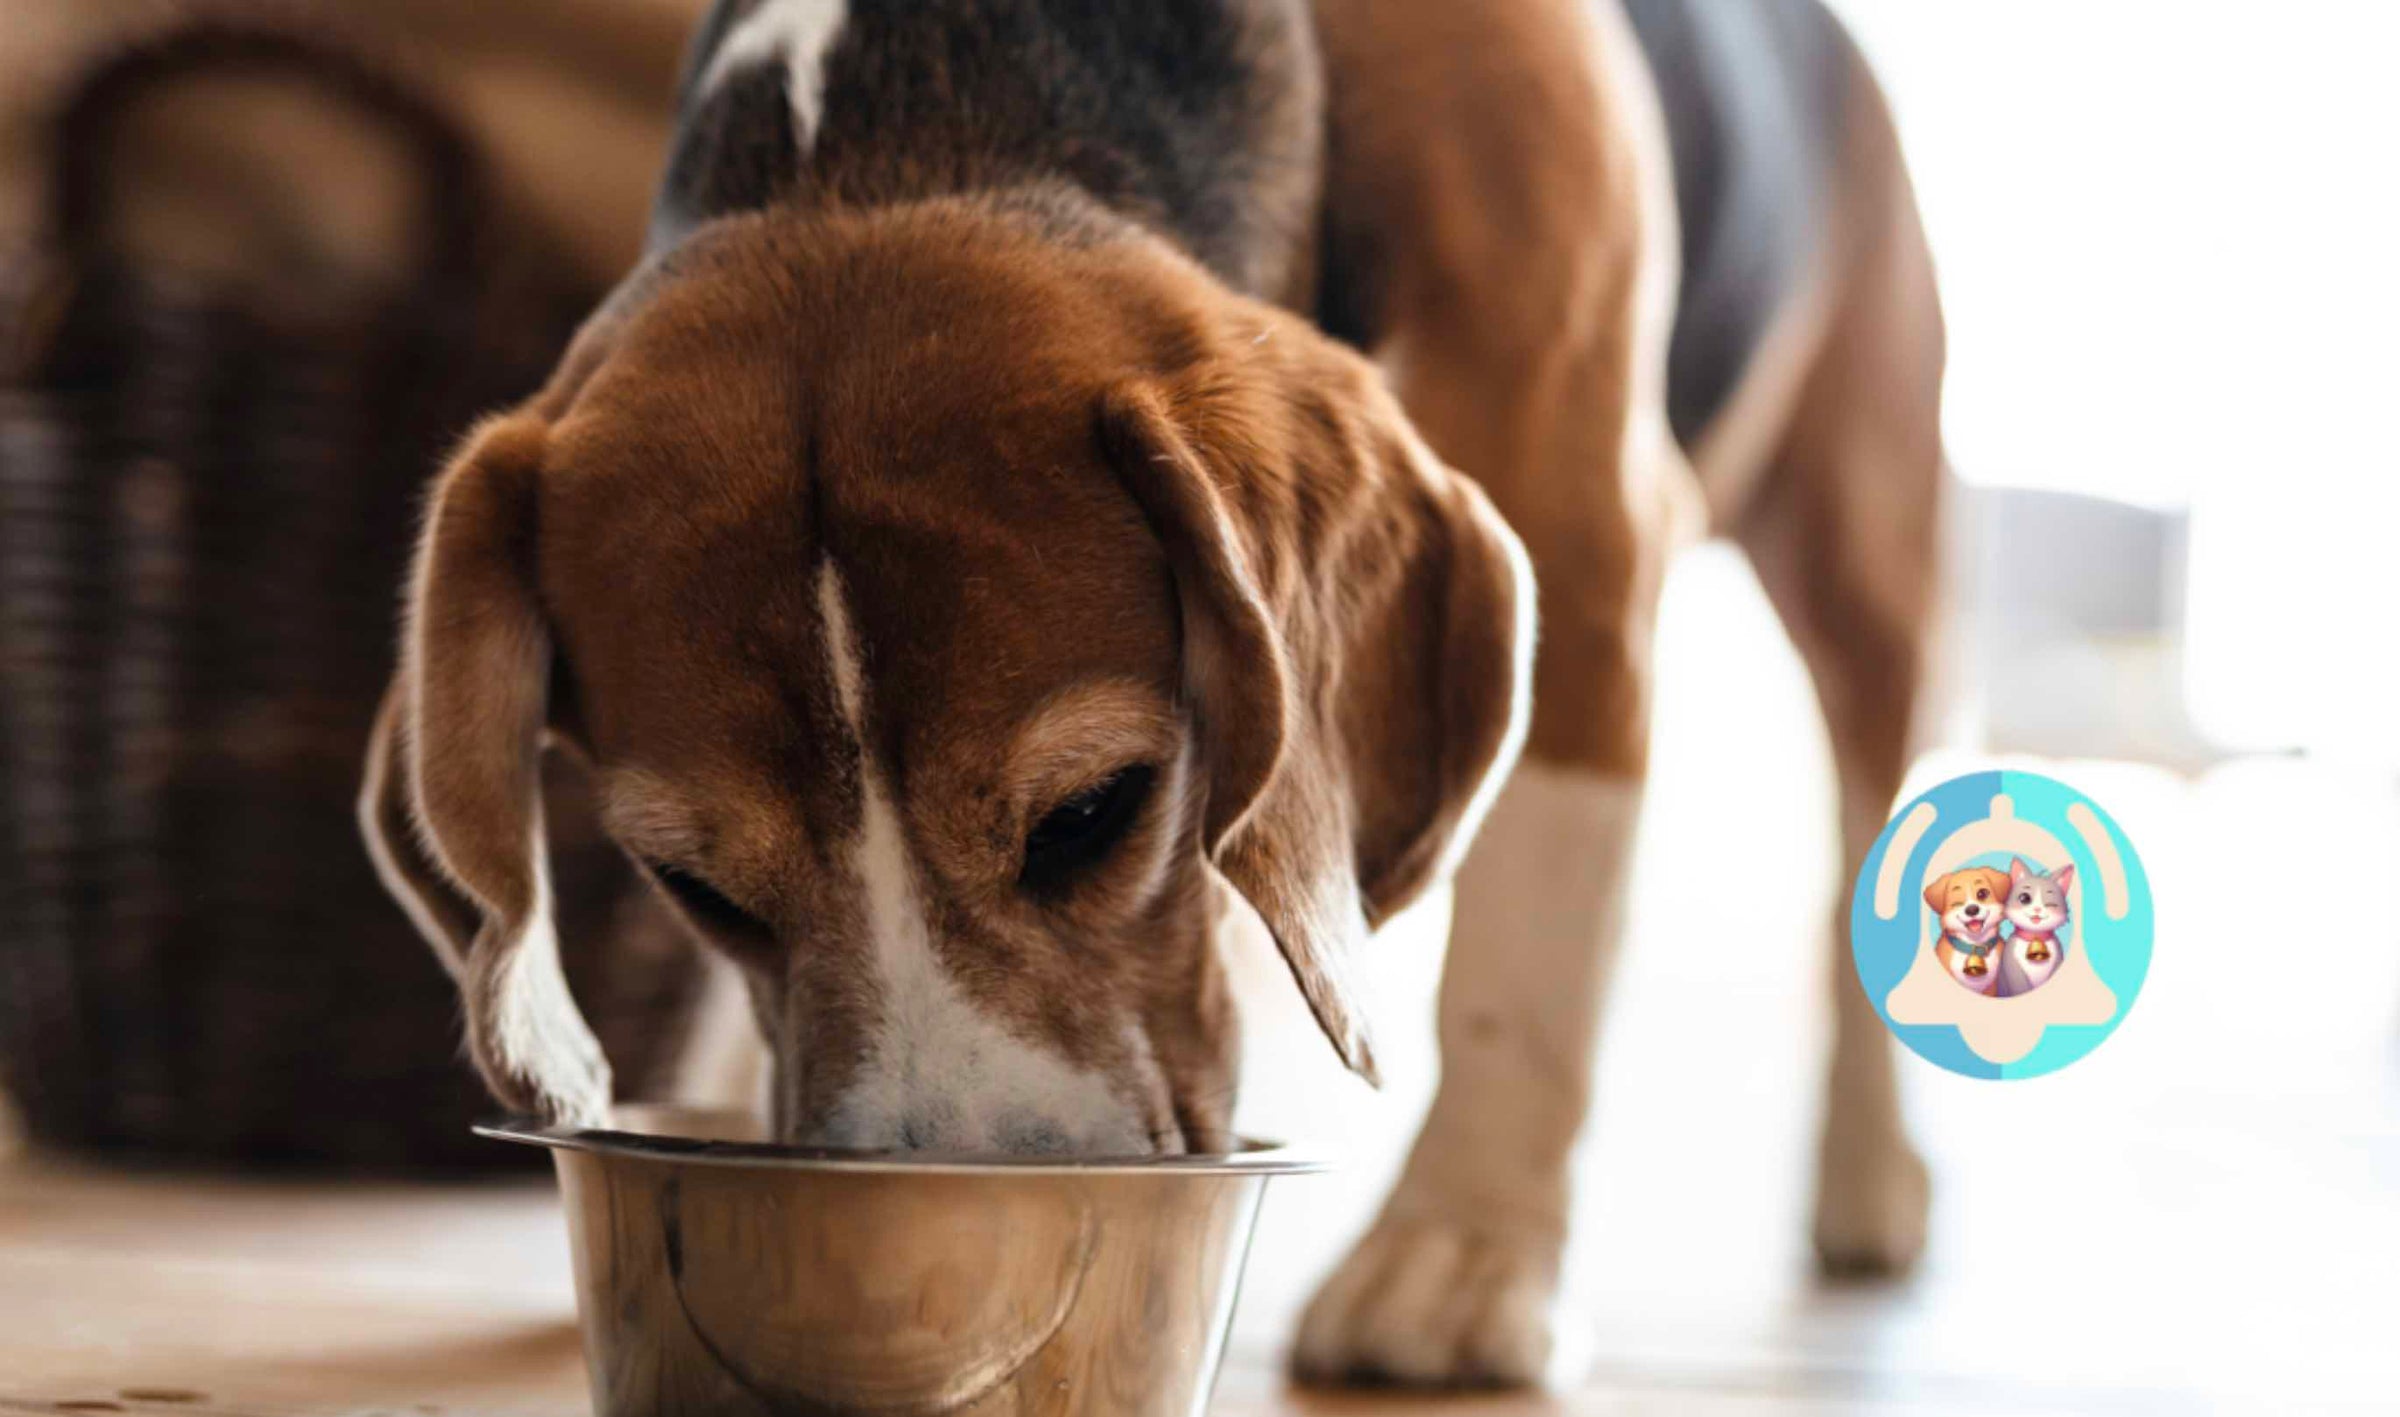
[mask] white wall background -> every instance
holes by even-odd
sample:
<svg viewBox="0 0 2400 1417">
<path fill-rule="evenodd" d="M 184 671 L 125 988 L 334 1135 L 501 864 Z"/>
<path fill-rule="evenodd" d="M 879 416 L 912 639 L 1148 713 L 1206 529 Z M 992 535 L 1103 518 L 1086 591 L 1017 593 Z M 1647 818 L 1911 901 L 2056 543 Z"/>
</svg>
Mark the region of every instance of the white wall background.
<svg viewBox="0 0 2400 1417">
<path fill-rule="evenodd" d="M 2072 490 L 2193 513 L 2187 687 L 2200 728 L 2232 746 L 2299 747 L 2391 765 L 2399 720 L 2400 458 L 2391 424 L 2400 402 L 2400 77 L 2400 4 L 2369 0 L 1833 0 L 1877 63 L 1900 116 L 1941 269 L 1953 340 L 1948 430 L 1957 467 L 1969 482 Z"/>
</svg>

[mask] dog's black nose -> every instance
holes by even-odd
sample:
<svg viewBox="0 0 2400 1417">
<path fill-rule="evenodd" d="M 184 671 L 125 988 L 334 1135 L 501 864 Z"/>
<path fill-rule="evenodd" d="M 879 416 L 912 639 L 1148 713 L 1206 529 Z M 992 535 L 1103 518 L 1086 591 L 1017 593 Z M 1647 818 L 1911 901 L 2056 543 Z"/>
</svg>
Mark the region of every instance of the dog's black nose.
<svg viewBox="0 0 2400 1417">
<path fill-rule="evenodd" d="M 1971 904 L 1964 907 L 1964 914 L 1969 918 L 1975 918 L 1981 914 L 1981 907 Z"/>
</svg>

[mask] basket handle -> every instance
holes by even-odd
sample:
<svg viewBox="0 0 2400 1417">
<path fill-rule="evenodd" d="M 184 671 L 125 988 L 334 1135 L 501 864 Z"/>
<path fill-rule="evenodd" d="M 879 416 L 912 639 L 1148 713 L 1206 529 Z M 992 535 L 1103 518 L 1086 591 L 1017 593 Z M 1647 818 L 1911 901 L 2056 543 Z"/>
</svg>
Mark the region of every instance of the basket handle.
<svg viewBox="0 0 2400 1417">
<path fill-rule="evenodd" d="M 107 174 L 117 149 L 122 124 L 141 99 L 174 82 L 197 76 L 256 76 L 296 80 L 399 134 L 412 154 L 419 195 L 416 229 L 424 245 L 413 268 L 418 281 L 464 283 L 478 269 L 478 195 L 486 190 L 482 162 L 454 119 L 415 87 L 329 35 L 282 29 L 260 21 L 211 17 L 190 21 L 133 43 L 83 74 L 52 118 L 48 183 L 48 254 L 72 268 L 101 250 L 110 226 Z"/>
</svg>

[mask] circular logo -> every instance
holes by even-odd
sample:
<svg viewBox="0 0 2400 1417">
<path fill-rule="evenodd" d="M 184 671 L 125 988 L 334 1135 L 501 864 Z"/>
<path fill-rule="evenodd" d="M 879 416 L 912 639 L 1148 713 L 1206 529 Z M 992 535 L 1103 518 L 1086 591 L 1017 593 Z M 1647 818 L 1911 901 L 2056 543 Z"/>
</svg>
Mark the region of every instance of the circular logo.
<svg viewBox="0 0 2400 1417">
<path fill-rule="evenodd" d="M 1978 1078 L 2015 1079 L 2051 1073 L 2085 1056 L 2116 1029 L 2138 995 L 2150 965 L 2154 925 L 2149 883 L 2131 842 L 2097 803 L 2062 782 L 2026 771 L 1990 771 L 1951 778 L 1898 811 L 1867 857 L 1853 890 L 1850 935 L 1859 980 L 1888 1028 L 1917 1055 L 1953 1072 Z"/>
</svg>

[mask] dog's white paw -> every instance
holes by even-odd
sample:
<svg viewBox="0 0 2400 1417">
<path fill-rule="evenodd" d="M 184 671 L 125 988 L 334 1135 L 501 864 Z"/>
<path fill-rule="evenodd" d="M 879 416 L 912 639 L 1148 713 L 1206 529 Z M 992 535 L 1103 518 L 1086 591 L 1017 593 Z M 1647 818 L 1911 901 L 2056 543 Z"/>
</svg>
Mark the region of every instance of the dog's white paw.
<svg viewBox="0 0 2400 1417">
<path fill-rule="evenodd" d="M 1526 1386 L 1559 1376 L 1559 1242 L 1554 1238 L 1487 1231 L 1450 1219 L 1385 1215 L 1316 1294 L 1302 1319 L 1293 1356 L 1294 1374 L 1309 1382 L 1386 1382 L 1428 1386 Z"/>
<path fill-rule="evenodd" d="M 1823 1154 L 1812 1235 L 1820 1270 L 1829 1277 L 1867 1279 L 1895 1276 L 1912 1267 L 1925 1247 L 1930 1185 L 1925 1164 L 1903 1138 L 1893 1137 L 1879 1143 L 1843 1145 L 1829 1141 Z"/>
</svg>

